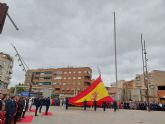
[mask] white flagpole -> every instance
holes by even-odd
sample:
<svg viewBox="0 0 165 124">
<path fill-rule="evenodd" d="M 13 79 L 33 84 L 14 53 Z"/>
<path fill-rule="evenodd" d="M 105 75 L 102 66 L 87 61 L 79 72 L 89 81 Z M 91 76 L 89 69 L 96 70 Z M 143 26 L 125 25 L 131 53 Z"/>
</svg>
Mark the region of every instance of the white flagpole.
<svg viewBox="0 0 165 124">
<path fill-rule="evenodd" d="M 114 48 L 115 52 L 114 50 L 115 54 L 115 70 L 116 84 L 116 91 L 117 89 L 116 96 L 116 101 L 118 102 L 119 101 L 119 97 L 118 86 L 118 81 L 117 68 L 117 53 L 116 40 L 116 22 L 115 11 L 114 14 Z"/>
</svg>

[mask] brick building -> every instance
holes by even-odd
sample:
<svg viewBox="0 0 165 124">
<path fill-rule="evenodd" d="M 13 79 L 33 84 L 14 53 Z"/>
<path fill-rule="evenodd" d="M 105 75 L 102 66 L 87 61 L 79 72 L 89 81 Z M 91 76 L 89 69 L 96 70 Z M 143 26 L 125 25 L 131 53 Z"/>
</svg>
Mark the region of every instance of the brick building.
<svg viewBox="0 0 165 124">
<path fill-rule="evenodd" d="M 77 95 L 79 93 L 85 89 L 91 84 L 92 72 L 91 68 L 87 67 L 81 67 L 77 68 L 71 67 L 67 67 L 69 68 L 58 68 L 42 69 L 38 69 L 28 70 L 26 74 L 25 85 L 29 85 L 32 82 L 34 86 L 38 86 L 42 89 L 41 90 L 45 88 L 52 88 L 53 90 L 52 94 L 57 95 L 63 95 L 69 97 Z"/>
<path fill-rule="evenodd" d="M 149 72 L 148 80 L 149 84 L 148 84 L 150 101 L 155 101 L 160 102 L 158 101 L 165 102 L 165 71 L 156 70 L 152 70 L 154 71 Z M 136 80 L 136 86 L 137 88 L 141 88 L 142 90 L 146 89 L 144 82 L 144 77 L 141 73 L 141 75 L 136 75 L 135 82 Z"/>
</svg>

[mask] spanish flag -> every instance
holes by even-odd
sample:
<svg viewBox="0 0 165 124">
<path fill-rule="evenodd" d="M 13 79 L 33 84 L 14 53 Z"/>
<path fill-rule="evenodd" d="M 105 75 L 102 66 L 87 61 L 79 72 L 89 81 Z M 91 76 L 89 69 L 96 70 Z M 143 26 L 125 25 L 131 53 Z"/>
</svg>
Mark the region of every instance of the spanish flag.
<svg viewBox="0 0 165 124">
<path fill-rule="evenodd" d="M 103 102 L 105 102 L 109 103 L 114 101 L 109 95 L 107 91 L 101 78 L 101 76 L 99 76 L 89 87 L 76 96 L 74 97 L 69 99 L 69 104 L 75 105 L 78 106 L 83 106 L 84 104 L 85 99 L 86 101 L 87 106 L 92 106 L 95 99 L 96 102 L 97 100 L 97 105 L 102 105 Z"/>
</svg>

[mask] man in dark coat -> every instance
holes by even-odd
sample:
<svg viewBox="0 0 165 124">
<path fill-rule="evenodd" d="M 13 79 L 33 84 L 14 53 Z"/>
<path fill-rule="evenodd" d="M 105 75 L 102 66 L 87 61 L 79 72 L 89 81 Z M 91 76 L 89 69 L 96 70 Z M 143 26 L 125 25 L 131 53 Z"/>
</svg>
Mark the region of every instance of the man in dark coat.
<svg viewBox="0 0 165 124">
<path fill-rule="evenodd" d="M 96 111 L 97 107 L 97 102 L 98 101 L 94 100 L 94 111 Z"/>
<path fill-rule="evenodd" d="M 104 101 L 102 105 L 104 112 L 106 109 L 106 102 Z"/>
<path fill-rule="evenodd" d="M 36 107 L 35 114 L 36 117 L 37 115 L 38 109 L 40 106 L 40 102 L 39 98 L 35 98 L 34 103 Z"/>
<path fill-rule="evenodd" d="M 87 103 L 85 98 L 84 105 L 84 110 L 86 110 L 86 103 Z"/>
<path fill-rule="evenodd" d="M 115 100 L 113 103 L 114 112 L 116 112 L 117 108 L 117 102 Z"/>
<path fill-rule="evenodd" d="M 23 97 L 20 97 L 17 103 L 17 110 L 16 115 L 14 119 L 14 124 L 16 124 L 16 121 L 20 120 L 22 117 L 23 110 L 24 106 L 24 102 Z"/>
<path fill-rule="evenodd" d="M 15 96 L 13 96 L 7 100 L 6 103 L 5 107 L 6 109 L 6 119 L 4 124 L 11 124 L 11 122 L 15 115 L 17 108 L 17 104 L 15 100 Z"/>
<path fill-rule="evenodd" d="M 68 99 L 68 98 L 66 98 L 66 110 L 68 110 L 68 104 L 69 106 Z"/>
<path fill-rule="evenodd" d="M 44 104 L 45 99 L 42 97 L 40 99 L 40 106 L 39 113 L 41 113 L 42 107 Z"/>
<path fill-rule="evenodd" d="M 24 106 L 22 118 L 24 118 L 25 114 L 28 109 L 29 99 L 25 97 L 24 97 L 23 101 L 24 99 Z"/>
<path fill-rule="evenodd" d="M 45 102 L 46 108 L 45 114 L 48 115 L 48 112 L 50 104 L 50 98 L 48 98 L 50 97 L 46 98 Z"/>
</svg>

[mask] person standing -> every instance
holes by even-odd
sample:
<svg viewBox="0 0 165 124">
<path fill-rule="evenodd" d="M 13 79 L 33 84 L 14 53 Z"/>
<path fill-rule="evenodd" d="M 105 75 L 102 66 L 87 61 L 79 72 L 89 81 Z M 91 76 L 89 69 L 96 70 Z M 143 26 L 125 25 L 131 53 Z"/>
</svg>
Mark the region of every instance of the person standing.
<svg viewBox="0 0 165 124">
<path fill-rule="evenodd" d="M 104 112 L 106 109 L 106 102 L 104 101 L 102 105 Z"/>
<path fill-rule="evenodd" d="M 48 99 L 47 97 L 45 101 L 46 109 L 45 114 L 48 115 L 48 112 L 50 104 L 50 97 L 48 97 Z"/>
<path fill-rule="evenodd" d="M 30 98 L 29 101 L 29 110 L 30 112 L 33 104 L 33 98 Z"/>
<path fill-rule="evenodd" d="M 5 106 L 4 100 L 3 102 L 4 97 L 2 93 L 0 93 L 0 124 L 4 124 L 5 118 L 5 113 L 4 104 Z"/>
<path fill-rule="evenodd" d="M 116 112 L 117 108 L 117 102 L 115 100 L 113 103 L 114 112 Z"/>
<path fill-rule="evenodd" d="M 84 110 L 86 110 L 86 106 L 88 105 L 86 105 L 87 103 L 85 98 L 84 105 Z"/>
<path fill-rule="evenodd" d="M 37 115 L 38 109 L 40 106 L 40 102 L 39 98 L 35 98 L 34 102 L 36 107 L 35 114 L 36 117 Z"/>
<path fill-rule="evenodd" d="M 13 120 L 16 112 L 17 107 L 15 99 L 15 96 L 13 96 L 7 100 L 6 103 L 5 107 L 6 111 L 6 119 L 4 124 L 11 124 L 12 120 L 12 118 Z"/>
<path fill-rule="evenodd" d="M 45 101 L 43 97 L 41 97 L 40 100 L 40 104 L 39 113 L 41 113 L 42 107 L 44 103 L 44 101 Z"/>
<path fill-rule="evenodd" d="M 94 100 L 94 111 L 96 111 L 97 107 L 97 102 L 98 101 Z"/>
<path fill-rule="evenodd" d="M 28 109 L 29 99 L 25 97 L 24 98 L 24 106 L 22 118 L 24 118 L 25 114 Z"/>
<path fill-rule="evenodd" d="M 66 110 L 68 110 L 68 98 L 66 98 Z"/>
</svg>

